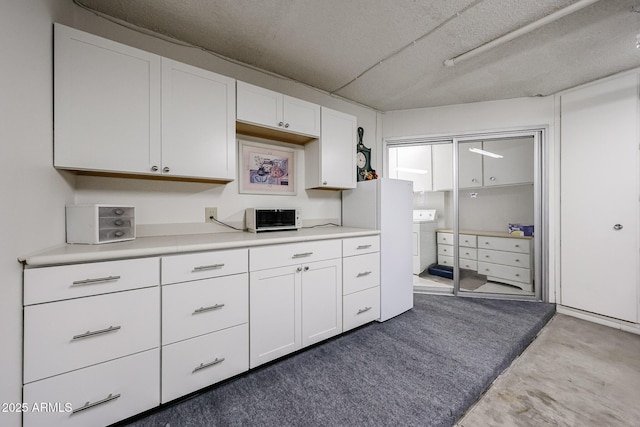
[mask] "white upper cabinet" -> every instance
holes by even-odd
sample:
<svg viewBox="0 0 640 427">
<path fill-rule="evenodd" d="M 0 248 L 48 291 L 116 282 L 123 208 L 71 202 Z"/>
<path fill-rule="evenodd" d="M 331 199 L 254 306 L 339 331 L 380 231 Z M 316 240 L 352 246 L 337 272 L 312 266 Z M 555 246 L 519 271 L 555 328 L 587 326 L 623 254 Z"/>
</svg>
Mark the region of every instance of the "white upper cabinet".
<svg viewBox="0 0 640 427">
<path fill-rule="evenodd" d="M 235 174 L 235 80 L 193 67 L 55 23 L 54 80 L 55 101 L 54 166 L 58 168 L 103 173 L 137 174 L 178 178 L 221 181 L 233 181 Z"/>
<path fill-rule="evenodd" d="M 474 188 L 483 186 L 483 173 L 482 156 L 468 150 L 471 148 L 482 149 L 482 142 L 477 142 L 463 142 L 459 143 L 459 165 L 458 169 L 459 177 L 458 182 L 459 188 Z M 433 167 L 433 191 L 439 191 L 453 190 L 453 145 L 449 143 L 447 144 L 438 144 L 432 146 Z"/>
<path fill-rule="evenodd" d="M 164 173 L 178 176 L 211 179 L 231 180 L 235 179 L 236 163 L 235 120 L 235 80 L 230 78 L 168 59 L 162 58 L 162 168 Z"/>
<path fill-rule="evenodd" d="M 240 122 L 284 132 L 304 135 L 317 138 L 320 134 L 320 106 L 315 104 L 243 82 L 237 81 L 237 120 Z M 255 133 L 260 135 L 260 130 L 252 127 L 246 128 L 239 126 L 239 131 L 250 134 Z M 269 136 L 268 131 L 264 135 Z"/>
<path fill-rule="evenodd" d="M 57 24 L 54 26 L 54 113 L 55 123 L 54 138 L 55 142 L 54 165 L 59 168 L 131 173 L 150 173 L 153 165 L 160 165 L 160 124 L 161 108 L 160 97 L 161 75 L 161 58 L 156 55 Z"/>
<path fill-rule="evenodd" d="M 354 116 L 324 107 L 322 107 L 321 137 L 308 143 L 305 147 L 305 188 L 310 189 L 348 189 L 356 187 L 356 138 L 357 120 Z"/>
<path fill-rule="evenodd" d="M 484 182 L 484 186 L 494 186 L 516 184 L 533 183 L 534 177 L 534 141 L 532 137 L 527 138 L 507 139 L 483 141 L 482 146 L 483 150 L 503 157 L 497 158 L 483 155 L 484 171 L 483 178 Z"/>
<path fill-rule="evenodd" d="M 404 146 L 394 147 L 389 150 L 389 172 L 391 178 L 413 181 L 413 192 L 432 191 L 433 187 L 432 146 L 428 145 L 420 145 L 418 146 Z"/>
</svg>

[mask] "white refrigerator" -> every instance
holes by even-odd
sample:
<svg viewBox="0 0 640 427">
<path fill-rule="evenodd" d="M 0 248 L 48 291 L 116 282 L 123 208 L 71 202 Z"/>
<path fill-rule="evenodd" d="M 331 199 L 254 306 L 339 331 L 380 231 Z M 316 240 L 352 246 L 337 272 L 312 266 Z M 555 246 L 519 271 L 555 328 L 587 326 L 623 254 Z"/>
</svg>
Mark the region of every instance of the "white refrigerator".
<svg viewBox="0 0 640 427">
<path fill-rule="evenodd" d="M 413 182 L 386 178 L 358 182 L 356 189 L 342 191 L 342 225 L 346 226 L 376 229 L 380 230 L 381 289 L 381 312 L 380 321 L 385 321 L 406 311 L 413 307 L 413 278 L 412 269 L 413 257 L 412 238 L 413 216 Z"/>
</svg>

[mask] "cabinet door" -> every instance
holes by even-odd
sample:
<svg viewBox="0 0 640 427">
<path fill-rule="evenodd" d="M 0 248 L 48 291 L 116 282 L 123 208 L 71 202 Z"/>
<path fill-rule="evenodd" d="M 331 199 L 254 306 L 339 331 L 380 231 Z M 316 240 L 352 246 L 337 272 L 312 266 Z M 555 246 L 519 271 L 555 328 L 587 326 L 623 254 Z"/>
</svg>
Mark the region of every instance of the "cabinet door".
<svg viewBox="0 0 640 427">
<path fill-rule="evenodd" d="M 638 87 L 636 74 L 631 74 L 567 93 L 561 97 L 561 196 L 562 204 L 561 227 L 561 304 L 583 310 L 632 322 L 637 322 L 638 294 L 638 144 L 637 136 L 638 116 Z"/>
<path fill-rule="evenodd" d="M 282 129 L 284 124 L 283 111 L 283 95 L 279 93 L 243 82 L 237 81 L 237 120 L 243 122 L 265 126 L 273 128 Z"/>
<path fill-rule="evenodd" d="M 342 332 L 342 260 L 338 259 L 303 265 L 302 284 L 302 345 L 307 346 L 336 335 Z"/>
<path fill-rule="evenodd" d="M 283 98 L 283 107 L 284 127 L 289 131 L 317 137 L 320 135 L 320 105 L 284 95 Z"/>
<path fill-rule="evenodd" d="M 432 146 L 428 145 L 421 145 L 419 146 L 407 146 L 395 147 L 396 153 L 396 164 L 389 166 L 391 177 L 403 180 L 408 180 L 413 182 L 413 192 L 432 191 L 432 182 L 433 178 L 432 167 Z"/>
<path fill-rule="evenodd" d="M 250 367 L 252 368 L 302 348 L 301 335 L 301 268 L 297 266 L 284 267 L 250 273 Z"/>
<path fill-rule="evenodd" d="M 55 23 L 54 32 L 54 88 L 55 94 L 54 167 L 66 169 L 107 171 L 150 174 L 152 166 L 160 164 L 160 56 L 149 53 L 67 27 Z"/>
<path fill-rule="evenodd" d="M 482 142 L 461 142 L 459 145 L 459 188 L 473 188 L 482 186 L 482 156 L 469 151 L 469 148 L 482 148 Z M 453 189 L 453 149 L 452 144 L 437 144 L 432 146 L 433 178 L 433 191 L 445 191 Z"/>
<path fill-rule="evenodd" d="M 483 150 L 503 156 L 502 158 L 495 158 L 488 156 L 483 156 L 483 165 L 484 169 L 483 180 L 483 186 L 494 186 L 514 184 L 532 183 L 534 178 L 534 142 L 532 137 L 526 137 L 528 138 L 506 139 L 490 141 L 483 141 Z"/>
<path fill-rule="evenodd" d="M 322 120 L 321 125 L 321 138 L 308 143 L 305 147 L 306 188 L 348 189 L 356 187 L 356 117 L 323 107 L 321 111 Z"/>
<path fill-rule="evenodd" d="M 211 179 L 233 180 L 235 176 L 236 152 L 235 145 L 235 80 L 230 78 L 168 59 L 162 57 L 162 169 L 162 173 L 175 176 Z"/>
</svg>

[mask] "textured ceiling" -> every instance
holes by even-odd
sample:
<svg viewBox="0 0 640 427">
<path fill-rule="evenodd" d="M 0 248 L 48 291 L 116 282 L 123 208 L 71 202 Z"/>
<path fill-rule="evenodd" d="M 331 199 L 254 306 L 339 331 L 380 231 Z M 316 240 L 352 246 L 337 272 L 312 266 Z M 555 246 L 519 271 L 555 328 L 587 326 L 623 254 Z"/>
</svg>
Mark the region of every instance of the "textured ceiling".
<svg viewBox="0 0 640 427">
<path fill-rule="evenodd" d="M 640 50 L 635 48 L 636 35 L 640 30 L 640 0 L 600 0 L 538 29 L 451 67 L 444 67 L 443 62 L 572 4 L 577 0 L 193 0 L 73 0 L 92 9 L 139 26 L 207 49 L 238 61 L 281 75 L 382 111 L 445 105 L 549 94 L 625 70 L 640 66 Z"/>
</svg>

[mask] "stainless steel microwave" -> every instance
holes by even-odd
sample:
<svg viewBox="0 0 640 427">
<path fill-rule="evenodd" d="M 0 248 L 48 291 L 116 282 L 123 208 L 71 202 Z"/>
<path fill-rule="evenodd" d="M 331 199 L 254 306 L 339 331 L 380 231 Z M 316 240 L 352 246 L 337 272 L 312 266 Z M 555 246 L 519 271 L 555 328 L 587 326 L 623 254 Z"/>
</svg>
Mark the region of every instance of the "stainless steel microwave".
<svg viewBox="0 0 640 427">
<path fill-rule="evenodd" d="M 295 230 L 301 228 L 301 223 L 298 209 L 269 209 L 247 208 L 245 213 L 246 217 L 246 224 L 248 231 L 257 232 L 283 230 Z"/>
</svg>

